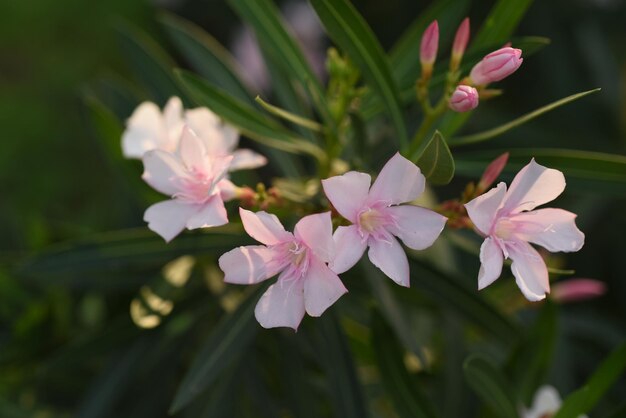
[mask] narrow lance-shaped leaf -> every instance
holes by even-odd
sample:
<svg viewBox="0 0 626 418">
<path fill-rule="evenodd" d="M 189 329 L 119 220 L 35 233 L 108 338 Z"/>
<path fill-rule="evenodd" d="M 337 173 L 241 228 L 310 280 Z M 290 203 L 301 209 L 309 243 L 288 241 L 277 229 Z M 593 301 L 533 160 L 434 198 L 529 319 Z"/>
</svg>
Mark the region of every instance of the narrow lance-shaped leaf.
<svg viewBox="0 0 626 418">
<path fill-rule="evenodd" d="M 473 52 L 487 46 L 506 43 L 509 39 L 526 13 L 533 0 L 498 0 L 491 10 L 480 29 L 470 44 L 469 52 Z"/>
<path fill-rule="evenodd" d="M 278 117 L 313 131 L 320 132 L 323 130 L 323 126 L 316 122 L 301 116 L 295 114 L 270 104 L 266 102 L 258 95 L 254 100 L 258 103 L 267 111 L 272 114 Z"/>
<path fill-rule="evenodd" d="M 420 155 L 417 159 L 416 163 L 424 175 L 432 184 L 443 185 L 448 184 L 453 178 L 455 170 L 455 163 L 447 144 L 440 132 L 436 131 L 427 144 Z"/>
<path fill-rule="evenodd" d="M 263 284 L 248 296 L 237 309 L 222 319 L 203 344 L 195 358 L 188 372 L 184 378 L 176 394 L 170 410 L 172 414 L 179 411 L 201 393 L 219 377 L 221 372 L 245 351 L 254 338 L 260 326 L 256 322 L 254 315 L 254 309 L 259 299 L 269 285 Z"/>
<path fill-rule="evenodd" d="M 517 409 L 507 381 L 498 369 L 486 359 L 478 355 L 472 355 L 464 363 L 463 369 L 466 380 L 470 386 L 487 405 L 501 418 L 518 418 Z"/>
<path fill-rule="evenodd" d="M 316 11 L 331 38 L 343 51 L 347 53 L 363 75 L 372 89 L 377 93 L 385 105 L 394 124 L 400 147 L 407 145 L 408 140 L 397 88 L 390 69 L 384 50 L 363 18 L 347 0 L 311 0 L 312 5 Z"/>
</svg>

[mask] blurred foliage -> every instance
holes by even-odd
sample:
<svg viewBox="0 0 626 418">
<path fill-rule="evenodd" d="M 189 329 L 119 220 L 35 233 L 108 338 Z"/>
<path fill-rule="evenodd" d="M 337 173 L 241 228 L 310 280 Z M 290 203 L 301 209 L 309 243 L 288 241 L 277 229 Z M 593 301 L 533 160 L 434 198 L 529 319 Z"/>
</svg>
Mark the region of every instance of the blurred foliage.
<svg viewBox="0 0 626 418">
<path fill-rule="evenodd" d="M 606 282 L 609 292 L 599 300 L 568 305 L 530 305 L 511 295 L 512 280 L 502 280 L 477 296 L 475 288 L 476 257 L 446 242 L 425 253 L 410 266 L 417 280 L 410 290 L 394 288 L 367 269 L 346 276 L 352 294 L 320 319 L 306 319 L 297 334 L 283 330 L 268 332 L 240 319 L 259 294 L 223 285 L 213 265 L 222 252 L 242 243 L 236 230 L 184 235 L 168 246 L 146 229 L 110 233 L 105 231 L 142 227 L 142 210 L 154 197 L 140 182 L 141 164 L 122 160 L 118 142 L 123 122 L 141 99 L 163 100 L 182 90 L 170 68 L 157 72 L 141 51 L 164 49 L 181 66 L 209 77 L 171 35 L 172 19 L 159 13 L 162 7 L 199 25 L 224 45 L 229 45 L 241 26 L 226 1 L 175 1 L 158 4 L 121 0 L 102 2 L 33 0 L 0 2 L 0 120 L 3 130 L 0 158 L 0 417 L 165 417 L 175 398 L 176 416 L 342 416 L 433 416 L 497 416 L 498 406 L 481 403 L 461 376 L 489 370 L 485 385 L 501 382 L 502 376 L 526 403 L 537 385 L 550 382 L 566 396 L 584 385 L 602 360 L 626 337 L 626 284 L 622 262 L 626 249 L 626 196 L 613 186 L 603 188 L 583 175 L 577 180 L 575 161 L 545 154 L 575 174 L 559 205 L 576 213 L 587 240 L 584 249 L 575 255 L 553 257 L 554 267 L 574 268 L 578 277 L 592 277 Z M 626 148 L 626 28 L 626 5 L 618 0 L 558 0 L 531 4 L 515 35 L 548 37 L 552 43 L 524 61 L 523 70 L 501 84 L 507 95 L 481 105 L 458 135 L 485 131 L 575 92 L 601 87 L 603 91 L 512 130 L 485 146 L 479 143 L 453 149 L 458 174 L 450 185 L 436 189 L 440 199 L 454 197 L 501 150 L 512 149 L 512 163 L 503 176 L 506 181 L 539 148 L 585 150 L 624 155 Z M 404 0 L 353 1 L 387 52 L 428 4 Z M 447 4 L 427 19 L 440 18 L 443 33 L 451 34 L 465 12 L 470 14 L 475 35 L 494 2 L 439 2 Z M 285 107 L 296 109 L 298 95 L 288 83 L 280 84 L 281 65 L 300 66 L 299 58 L 282 63 L 263 44 L 266 62 L 273 63 L 275 89 L 269 97 Z M 623 409 L 624 378 L 618 381 L 590 415 L 598 418 Z M 303 172 L 309 166 L 282 154 L 276 173 Z M 391 73 L 400 78 L 414 70 L 410 61 L 392 56 Z M 191 268 L 184 263 L 162 266 L 188 253 L 196 257 Z M 219 350 L 223 340 L 242 344 L 240 352 Z M 243 86 L 238 100 L 253 108 L 254 92 L 245 99 Z M 255 2 L 231 0 L 237 11 Z M 350 44 L 335 32 L 336 43 L 349 51 Z M 414 41 L 392 50 L 410 52 Z M 450 242 L 467 243 L 467 237 L 457 234 Z M 262 179 L 270 179 L 276 172 L 262 170 Z M 187 381 L 200 381 L 189 395 Z M 244 331 L 251 329 L 263 332 L 262 339 Z M 409 132 L 419 122 L 408 116 Z M 192 365 L 197 372 L 199 376 L 185 375 Z M 460 268 L 450 269 L 452 258 Z"/>
</svg>

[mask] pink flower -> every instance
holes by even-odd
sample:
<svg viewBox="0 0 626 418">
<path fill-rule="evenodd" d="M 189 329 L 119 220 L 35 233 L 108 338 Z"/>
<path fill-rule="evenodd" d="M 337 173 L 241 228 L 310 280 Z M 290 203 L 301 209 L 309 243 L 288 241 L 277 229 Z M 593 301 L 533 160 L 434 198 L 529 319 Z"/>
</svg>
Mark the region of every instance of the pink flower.
<svg viewBox="0 0 626 418">
<path fill-rule="evenodd" d="M 560 195 L 565 187 L 565 179 L 560 171 L 544 167 L 536 163 L 533 158 L 515 177 L 508 191 L 506 185 L 502 182 L 486 193 L 474 199 L 465 205 L 469 216 L 479 233 L 486 237 L 480 249 L 481 268 L 478 279 L 479 290 L 491 284 L 500 276 L 504 259 L 509 257 L 512 261 L 511 270 L 521 291 L 528 300 L 535 301 L 543 299 L 550 290 L 547 267 L 539 254 L 529 243 L 537 244 L 552 252 L 572 252 L 580 250 L 584 242 L 584 235 L 575 225 L 576 214 L 560 209 L 546 208 L 534 210 L 537 206 L 550 202 Z"/>
<path fill-rule="evenodd" d="M 575 279 L 571 279 L 558 282 L 553 287 L 551 297 L 554 300 L 561 303 L 565 303 L 582 301 L 602 296 L 606 291 L 606 286 L 603 282 L 592 279 L 579 278 Z"/>
<path fill-rule="evenodd" d="M 479 102 L 479 96 L 477 90 L 473 87 L 461 84 L 457 86 L 451 97 L 450 96 L 449 105 L 450 109 L 457 112 L 466 112 L 471 110 L 477 107 Z"/>
<path fill-rule="evenodd" d="M 521 57 L 522 51 L 511 47 L 504 47 L 487 55 L 478 63 L 473 67 L 470 73 L 470 78 L 475 85 L 486 85 L 493 82 L 499 81 L 507 77 L 513 73 L 519 68 L 523 61 Z"/>
<path fill-rule="evenodd" d="M 122 147 L 124 156 L 128 158 L 140 158 L 148 151 L 157 149 L 173 153 L 178 152 L 181 135 L 184 125 L 188 125 L 203 142 L 208 154 L 215 157 L 230 155 L 234 156 L 229 170 L 249 169 L 264 166 L 268 162 L 263 156 L 248 149 L 236 149 L 239 141 L 239 134 L 235 128 L 222 122 L 219 117 L 205 107 L 184 110 L 181 100 L 177 97 L 171 97 L 161 113 L 157 105 L 151 102 L 145 102 L 139 105 L 127 122 L 127 127 L 122 137 Z"/>
<path fill-rule="evenodd" d="M 425 179 L 417 166 L 397 153 L 384 166 L 374 184 L 370 187 L 371 179 L 368 174 L 352 171 L 340 176 L 322 180 L 324 191 L 330 202 L 341 215 L 353 224 L 338 227 L 334 235 L 336 246 L 335 258 L 329 265 L 336 272 L 340 274 L 355 265 L 368 247 L 370 261 L 397 283 L 406 287 L 410 285 L 408 260 L 402 247 L 395 237 L 400 238 L 409 248 L 421 250 L 431 246 L 441 232 L 446 222 L 446 218 L 431 210 L 412 205 L 399 205 L 416 199 L 425 189 Z"/>
<path fill-rule="evenodd" d="M 203 142 L 188 128 L 184 126 L 178 155 L 160 149 L 149 151 L 143 155 L 144 172 L 142 178 L 156 190 L 173 198 L 153 205 L 145 211 L 144 220 L 148 223 L 148 227 L 169 242 L 184 229 L 192 229 L 224 225 L 228 222 L 227 215 L 221 195 L 220 185 L 226 175 L 233 156 L 213 157 L 209 155 Z"/>
<path fill-rule="evenodd" d="M 452 48 L 451 69 L 456 70 L 463 56 L 469 41 L 470 33 L 470 20 L 466 17 L 461 23 L 458 28 L 455 36 Z"/>
<path fill-rule="evenodd" d="M 439 40 L 439 30 L 437 21 L 435 20 L 425 30 L 421 40 L 420 49 L 420 60 L 422 67 L 422 71 L 430 74 L 433 65 L 435 61 L 437 53 Z"/>
<path fill-rule="evenodd" d="M 240 215 L 244 228 L 249 235 L 265 245 L 248 246 L 236 248 L 221 256 L 219 260 L 219 266 L 225 274 L 225 282 L 237 284 L 255 284 L 279 274 L 277 282 L 269 287 L 256 306 L 255 316 L 263 328 L 286 327 L 297 329 L 306 311 L 311 316 L 318 317 L 347 291 L 340 279 L 327 265 L 334 253 L 330 212 L 305 216 L 296 225 L 293 234 L 286 231 L 276 216 L 265 212 L 254 213 L 240 208 Z"/>
</svg>

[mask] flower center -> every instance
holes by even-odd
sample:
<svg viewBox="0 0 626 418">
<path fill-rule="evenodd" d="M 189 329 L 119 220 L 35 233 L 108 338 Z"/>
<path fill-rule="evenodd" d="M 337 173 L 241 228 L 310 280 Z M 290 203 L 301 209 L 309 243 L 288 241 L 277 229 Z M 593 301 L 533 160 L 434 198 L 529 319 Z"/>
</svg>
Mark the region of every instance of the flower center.
<svg viewBox="0 0 626 418">
<path fill-rule="evenodd" d="M 203 172 L 194 168 L 189 173 L 189 177 L 181 178 L 177 179 L 179 191 L 172 197 L 191 203 L 201 204 L 207 202 L 212 197 L 214 189 L 214 182 L 212 177 L 210 177 Z"/>
<path fill-rule="evenodd" d="M 513 237 L 516 230 L 516 226 L 514 222 L 513 222 L 508 218 L 500 218 L 496 223 L 494 227 L 494 231 L 495 235 L 503 240 L 509 240 Z"/>
</svg>

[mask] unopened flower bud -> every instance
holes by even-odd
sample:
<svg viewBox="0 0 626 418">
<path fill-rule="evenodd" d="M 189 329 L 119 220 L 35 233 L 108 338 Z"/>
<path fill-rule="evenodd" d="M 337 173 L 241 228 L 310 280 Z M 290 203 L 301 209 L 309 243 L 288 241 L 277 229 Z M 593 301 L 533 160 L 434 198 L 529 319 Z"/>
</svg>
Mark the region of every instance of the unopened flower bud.
<svg viewBox="0 0 626 418">
<path fill-rule="evenodd" d="M 521 58 L 522 50 L 509 47 L 504 47 L 487 55 L 478 63 L 473 67 L 470 73 L 470 78 L 475 85 L 486 85 L 490 83 L 502 80 L 517 70 L 521 66 L 523 59 Z"/>
<path fill-rule="evenodd" d="M 420 51 L 420 60 L 422 67 L 422 76 L 424 79 L 428 79 L 432 73 L 432 69 L 436 58 L 439 40 L 439 30 L 437 21 L 435 20 L 425 30 L 421 40 Z"/>
<path fill-rule="evenodd" d="M 450 109 L 457 112 L 466 112 L 471 110 L 477 107 L 479 102 L 479 95 L 476 89 L 473 87 L 465 85 L 458 85 L 451 97 L 450 96 L 449 105 Z"/>
<path fill-rule="evenodd" d="M 502 171 L 508 162 L 509 155 L 508 151 L 504 153 L 490 163 L 485 170 L 478 184 L 478 193 L 481 194 L 491 186 L 499 176 Z"/>
<path fill-rule="evenodd" d="M 455 37 L 452 49 L 452 53 L 450 65 L 450 69 L 453 71 L 457 70 L 461 61 L 468 43 L 470 35 L 470 23 L 469 18 L 466 17 L 461 23 L 458 28 Z"/>
<path fill-rule="evenodd" d="M 598 280 L 579 278 L 577 279 L 571 279 L 556 283 L 552 289 L 551 295 L 554 300 L 561 303 L 573 302 L 586 300 L 602 296 L 606 291 L 606 285 Z"/>
</svg>

